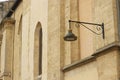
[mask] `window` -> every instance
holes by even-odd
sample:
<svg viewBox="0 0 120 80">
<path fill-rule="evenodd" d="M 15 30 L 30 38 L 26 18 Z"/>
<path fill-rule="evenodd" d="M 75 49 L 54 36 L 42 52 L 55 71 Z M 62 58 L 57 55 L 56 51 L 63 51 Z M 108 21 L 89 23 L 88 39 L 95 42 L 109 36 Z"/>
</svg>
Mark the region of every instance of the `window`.
<svg viewBox="0 0 120 80">
<path fill-rule="evenodd" d="M 38 78 L 39 78 L 39 77 L 42 73 L 42 30 L 41 25 L 42 24 L 38 23 L 35 29 L 34 36 L 34 75 L 35 79 Z"/>
</svg>

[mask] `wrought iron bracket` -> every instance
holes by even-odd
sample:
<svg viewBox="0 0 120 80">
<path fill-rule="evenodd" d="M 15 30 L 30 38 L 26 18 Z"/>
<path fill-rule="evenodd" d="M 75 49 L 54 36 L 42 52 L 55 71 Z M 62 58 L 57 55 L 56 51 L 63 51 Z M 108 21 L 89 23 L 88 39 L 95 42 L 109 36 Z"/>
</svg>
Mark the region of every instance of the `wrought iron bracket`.
<svg viewBox="0 0 120 80">
<path fill-rule="evenodd" d="M 96 27 L 100 26 L 102 30 L 102 38 L 105 39 L 105 34 L 104 27 L 104 23 L 100 24 L 92 23 L 87 22 L 83 22 L 77 21 L 69 20 L 69 28 L 71 28 L 71 23 L 70 25 L 71 22 L 75 23 L 80 24 L 91 31 L 92 32 L 98 35 L 99 35 L 99 34 L 89 28 L 84 25 L 85 24 L 94 25 L 98 25 Z"/>
</svg>

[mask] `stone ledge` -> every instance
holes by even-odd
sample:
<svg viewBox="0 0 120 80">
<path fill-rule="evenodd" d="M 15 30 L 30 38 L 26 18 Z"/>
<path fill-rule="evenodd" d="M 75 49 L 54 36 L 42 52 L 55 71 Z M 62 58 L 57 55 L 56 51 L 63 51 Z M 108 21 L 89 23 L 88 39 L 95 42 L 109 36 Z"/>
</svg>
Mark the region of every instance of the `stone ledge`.
<svg viewBox="0 0 120 80">
<path fill-rule="evenodd" d="M 11 75 L 11 73 L 9 72 L 2 72 L 4 73 L 0 73 L 0 78 L 4 77 L 5 76 L 10 77 Z"/>
<path fill-rule="evenodd" d="M 94 54 L 86 58 L 75 62 L 71 64 L 64 67 L 63 66 L 63 70 L 62 68 L 63 72 L 69 71 L 78 67 L 86 64 L 92 61 L 95 61 L 98 56 L 101 55 L 105 54 L 108 53 L 105 51 L 112 51 L 118 49 L 120 49 L 120 42 L 114 42 L 110 44 L 108 44 L 108 45 L 103 47 L 103 48 L 98 49 Z M 105 52 L 106 52 L 106 53 L 105 53 Z"/>
<path fill-rule="evenodd" d="M 42 75 L 43 74 L 39 75 L 34 79 L 37 80 L 41 80 L 42 79 Z"/>
<path fill-rule="evenodd" d="M 6 18 L 2 21 L 3 24 L 7 24 L 7 25 L 11 24 L 15 24 L 15 19 L 10 17 Z"/>
<path fill-rule="evenodd" d="M 104 53 L 104 52 L 113 50 L 118 49 L 120 49 L 120 42 L 114 42 L 112 43 L 107 45 L 102 48 L 98 49 L 92 56 L 98 57 L 97 56 L 105 54 Z"/>
<path fill-rule="evenodd" d="M 90 56 L 88 57 L 87 57 L 79 61 L 77 61 L 71 64 L 66 66 L 63 68 L 63 72 L 65 72 L 73 69 L 79 66 L 81 66 L 95 60 L 95 57 L 94 56 Z"/>
</svg>

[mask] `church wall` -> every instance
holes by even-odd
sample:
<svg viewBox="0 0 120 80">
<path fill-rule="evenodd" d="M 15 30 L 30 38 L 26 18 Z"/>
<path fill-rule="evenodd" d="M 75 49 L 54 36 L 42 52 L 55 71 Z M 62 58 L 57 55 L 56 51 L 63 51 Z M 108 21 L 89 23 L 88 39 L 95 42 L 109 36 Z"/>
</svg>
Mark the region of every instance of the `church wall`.
<svg viewBox="0 0 120 80">
<path fill-rule="evenodd" d="M 118 47 L 119 47 L 118 38 L 116 30 L 117 30 L 117 25 L 116 16 L 113 14 L 116 14 L 115 10 L 116 4 L 114 0 L 89 0 L 86 4 L 85 0 L 51 0 L 23 0 L 12 15 L 11 17 L 16 20 L 15 26 L 13 31 L 14 31 L 14 38 L 13 45 L 14 43 L 13 58 L 13 62 L 12 67 L 13 71 L 12 75 L 13 80 L 35 80 L 36 78 L 34 75 L 34 65 L 35 61 L 34 56 L 34 51 L 36 50 L 34 46 L 35 40 L 35 30 L 38 23 L 40 24 L 40 28 L 42 28 L 42 74 L 41 76 L 42 80 L 73 80 L 77 79 L 90 80 L 114 80 L 118 79 L 118 74 L 120 73 L 116 70 L 118 70 L 119 60 L 118 54 L 119 52 Z M 70 19 L 74 20 L 85 21 L 96 23 L 100 23 L 100 25 L 103 21 L 105 25 L 105 39 L 102 38 L 102 35 L 96 35 L 82 28 L 75 28 L 77 27 L 72 28 L 78 38 L 78 40 L 74 42 L 67 42 L 63 40 L 63 38 L 68 29 L 68 20 L 71 20 Z M 3 36 L 1 48 L 1 61 L 1 72 L 4 71 L 5 59 L 5 47 L 6 33 L 7 32 L 3 31 Z M 90 28 L 96 31 L 97 32 L 98 31 L 94 28 Z M 88 12 L 85 10 L 89 7 Z M 90 14 L 88 14 L 89 11 Z"/>
</svg>

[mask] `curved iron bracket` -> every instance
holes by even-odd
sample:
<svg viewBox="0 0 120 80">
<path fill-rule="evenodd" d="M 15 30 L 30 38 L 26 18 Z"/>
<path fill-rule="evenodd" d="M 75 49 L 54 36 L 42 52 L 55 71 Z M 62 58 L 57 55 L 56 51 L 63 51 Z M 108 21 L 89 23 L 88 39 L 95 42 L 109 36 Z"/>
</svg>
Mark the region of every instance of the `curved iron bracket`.
<svg viewBox="0 0 120 80">
<path fill-rule="evenodd" d="M 99 35 L 99 34 L 89 28 L 84 25 L 84 24 L 95 25 L 100 26 L 102 30 L 102 38 L 105 39 L 105 34 L 104 27 L 104 23 L 100 24 L 92 23 L 87 22 L 83 22 L 77 21 L 69 20 L 69 27 L 71 30 L 71 23 L 70 25 L 71 22 L 75 23 L 80 24 L 92 32 L 98 35 Z"/>
</svg>

